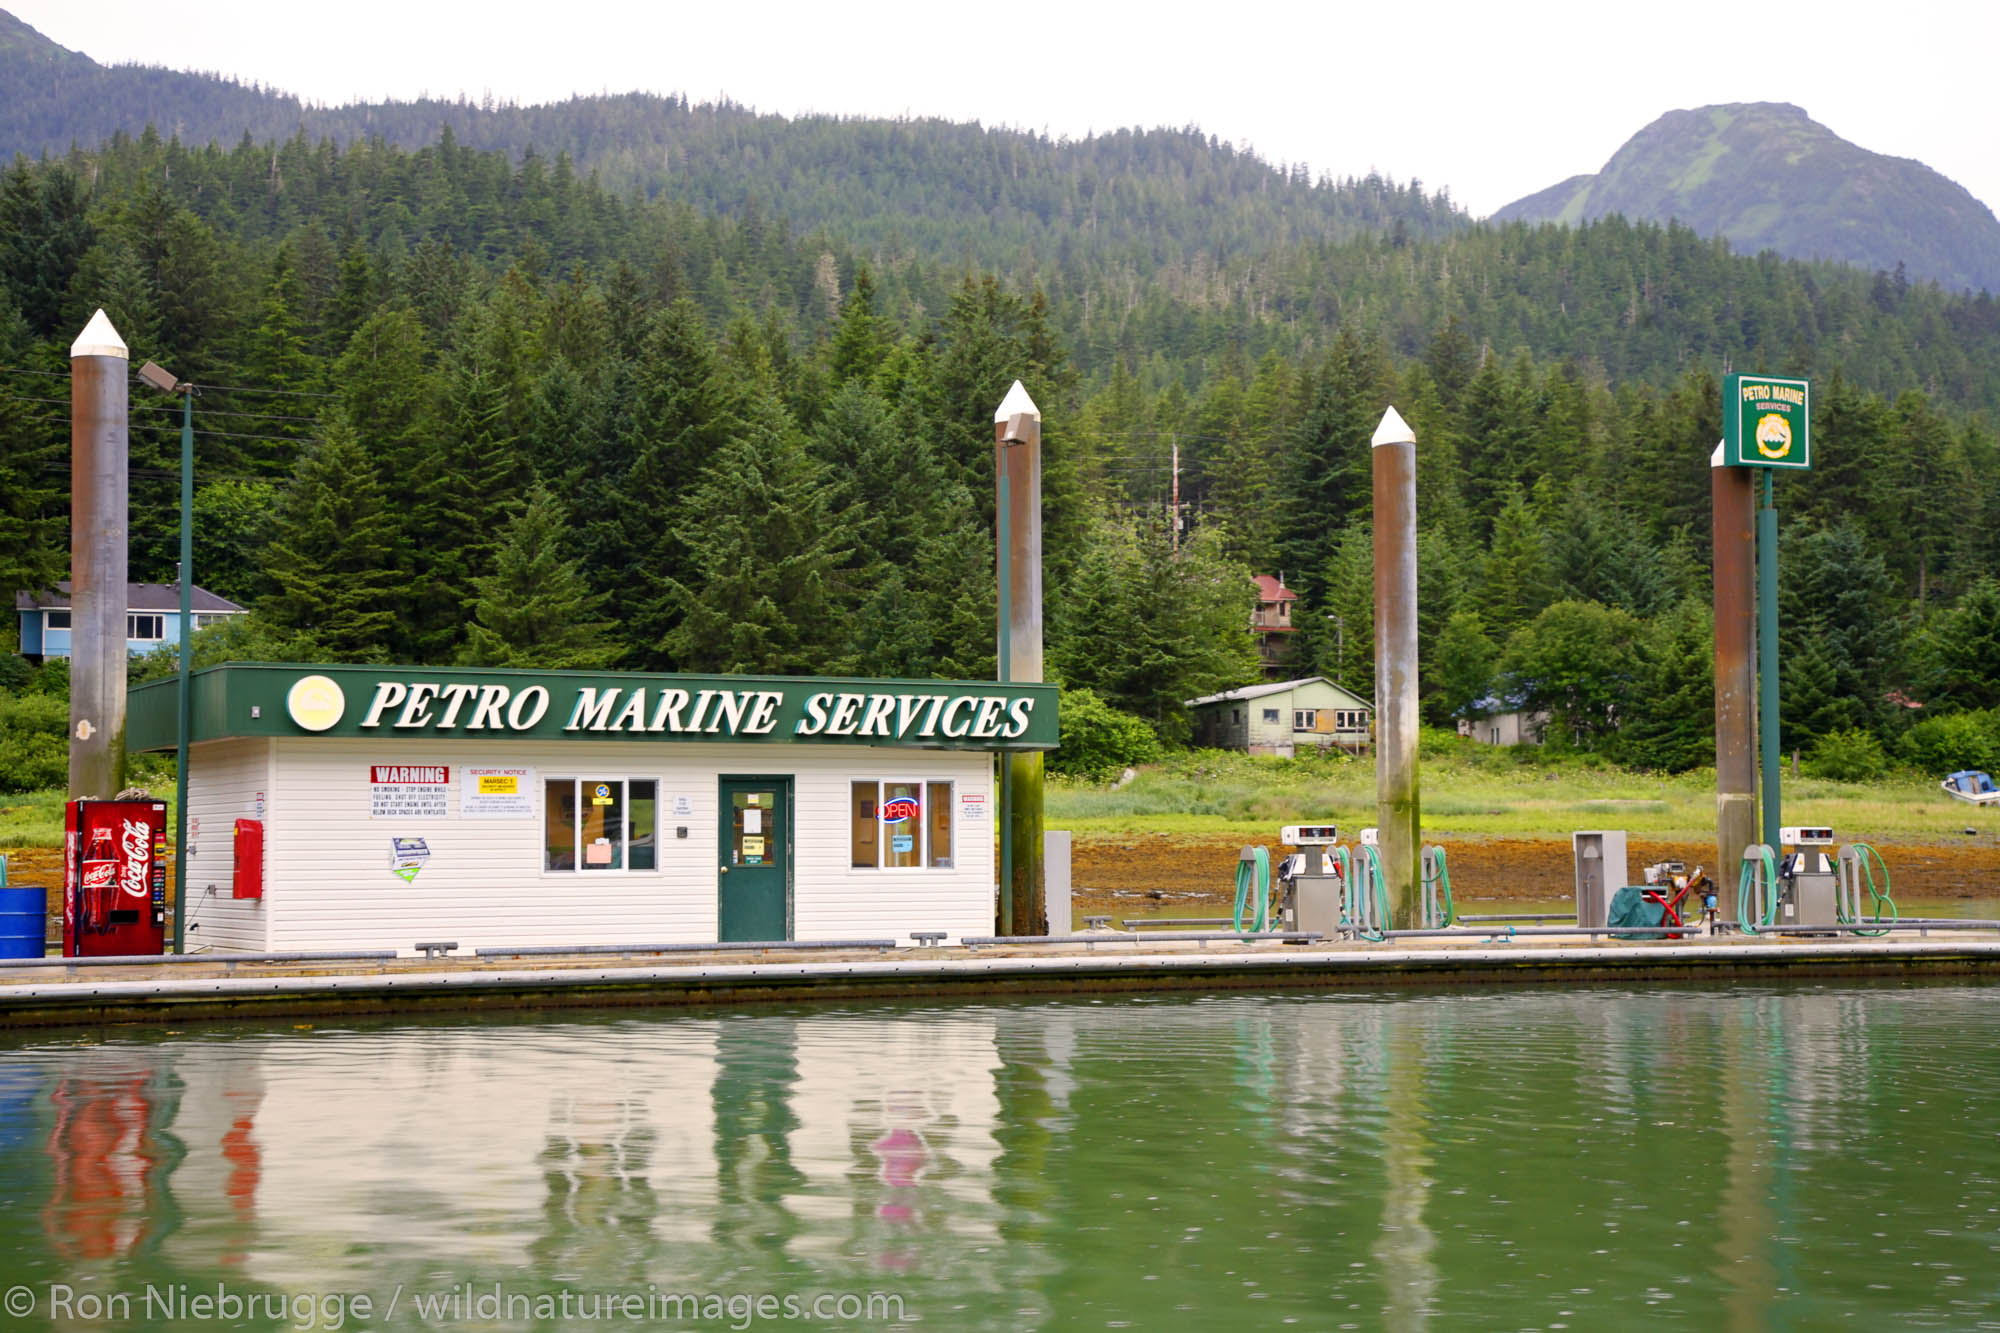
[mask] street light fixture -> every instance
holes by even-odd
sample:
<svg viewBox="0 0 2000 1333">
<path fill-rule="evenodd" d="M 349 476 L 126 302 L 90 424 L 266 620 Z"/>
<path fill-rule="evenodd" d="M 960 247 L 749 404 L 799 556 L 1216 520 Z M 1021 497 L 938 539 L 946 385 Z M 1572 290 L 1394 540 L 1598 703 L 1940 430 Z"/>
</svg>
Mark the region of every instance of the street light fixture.
<svg viewBox="0 0 2000 1333">
<path fill-rule="evenodd" d="M 174 952 L 186 953 L 185 926 L 188 913 L 187 863 L 188 746 L 191 727 L 192 576 L 193 450 L 192 406 L 196 388 L 191 382 L 183 381 L 150 359 L 138 369 L 138 377 L 159 392 L 182 397 L 180 556 L 178 573 L 180 626 L 177 697 L 176 800 Z"/>
</svg>

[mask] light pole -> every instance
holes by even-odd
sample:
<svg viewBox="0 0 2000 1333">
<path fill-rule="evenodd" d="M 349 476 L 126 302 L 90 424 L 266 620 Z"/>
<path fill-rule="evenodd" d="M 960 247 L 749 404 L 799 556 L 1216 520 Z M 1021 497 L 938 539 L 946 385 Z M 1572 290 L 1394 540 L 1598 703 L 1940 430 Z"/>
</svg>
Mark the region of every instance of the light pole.
<svg viewBox="0 0 2000 1333">
<path fill-rule="evenodd" d="M 177 691 L 176 799 L 174 953 L 185 953 L 185 925 L 187 914 L 188 745 L 191 726 L 192 584 L 193 448 L 192 407 L 195 388 L 149 360 L 137 371 L 140 378 L 158 391 L 182 396 L 180 555 L 178 571 L 180 627 Z"/>
</svg>

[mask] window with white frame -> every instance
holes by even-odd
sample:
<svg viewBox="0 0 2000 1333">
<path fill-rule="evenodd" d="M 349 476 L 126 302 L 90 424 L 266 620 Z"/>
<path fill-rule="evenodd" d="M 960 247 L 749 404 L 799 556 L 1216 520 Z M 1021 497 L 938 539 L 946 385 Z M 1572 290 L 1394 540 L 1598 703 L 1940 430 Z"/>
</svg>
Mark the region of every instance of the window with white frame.
<svg viewBox="0 0 2000 1333">
<path fill-rule="evenodd" d="M 138 641 L 160 641 L 165 639 L 165 615 L 158 613 L 128 613 L 127 622 L 127 640 Z"/>
<path fill-rule="evenodd" d="M 1279 709 L 1273 708 L 1264 708 L 1262 712 L 1262 719 L 1265 724 L 1278 724 L 1281 719 L 1281 713 Z"/>
<path fill-rule="evenodd" d="M 852 868 L 865 869 L 952 868 L 954 864 L 951 816 L 954 805 L 954 782 L 909 779 L 852 781 L 850 799 Z"/>
<path fill-rule="evenodd" d="M 1336 710 L 1336 731 L 1350 731 L 1367 730 L 1367 714 L 1365 710 Z"/>
<path fill-rule="evenodd" d="M 657 869 L 657 783 L 654 779 L 587 777 L 546 778 L 544 785 L 545 872 L 604 872 Z"/>
<path fill-rule="evenodd" d="M 52 609 L 44 612 L 44 618 L 45 628 L 49 630 L 70 630 L 72 626 L 72 612 L 68 609 Z"/>
<path fill-rule="evenodd" d="M 1317 729 L 1317 710 L 1311 709 L 1294 710 L 1293 730 L 1298 731 L 1313 731 Z"/>
</svg>

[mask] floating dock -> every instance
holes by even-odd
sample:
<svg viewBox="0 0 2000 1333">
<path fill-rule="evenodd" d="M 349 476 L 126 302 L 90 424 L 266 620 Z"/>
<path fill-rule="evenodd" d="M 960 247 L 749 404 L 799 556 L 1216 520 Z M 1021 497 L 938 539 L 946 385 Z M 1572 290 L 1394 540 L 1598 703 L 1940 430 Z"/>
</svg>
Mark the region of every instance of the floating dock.
<svg viewBox="0 0 2000 1333">
<path fill-rule="evenodd" d="M 1504 930 L 1464 929 L 1462 940 L 1429 938 L 1381 943 L 1228 939 L 1177 940 L 1109 932 L 1048 942 L 912 948 L 875 940 L 813 949 L 632 948 L 534 954 L 496 950 L 425 957 L 374 955 L 235 956 L 219 953 L 138 962 L 52 959 L 0 961 L 0 1027 L 180 1022 L 203 1019 L 582 1006 L 683 1006 L 931 997 L 969 998 L 1101 991 L 1591 984 L 2000 975 L 2000 927 L 1954 928 L 1939 922 L 1934 936 L 1917 927 L 1883 939 L 1805 935 L 1596 942 L 1585 936 L 1508 939 Z"/>
</svg>

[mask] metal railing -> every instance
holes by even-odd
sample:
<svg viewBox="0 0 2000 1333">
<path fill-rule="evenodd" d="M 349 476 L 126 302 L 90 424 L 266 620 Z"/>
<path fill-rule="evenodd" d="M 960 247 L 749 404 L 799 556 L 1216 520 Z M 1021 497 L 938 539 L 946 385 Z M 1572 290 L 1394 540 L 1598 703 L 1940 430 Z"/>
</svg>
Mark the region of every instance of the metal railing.
<svg viewBox="0 0 2000 1333">
<path fill-rule="evenodd" d="M 568 955 L 591 956 L 617 955 L 624 956 L 725 952 L 863 950 L 887 951 L 898 947 L 898 941 L 891 939 L 850 939 L 852 940 L 688 942 L 618 945 L 543 945 L 475 948 L 472 953 L 477 957 L 544 957 Z"/>
<path fill-rule="evenodd" d="M 159 965 L 223 965 L 230 968 L 243 964 L 281 964 L 315 962 L 377 962 L 397 959 L 397 952 L 392 949 L 363 951 L 297 951 L 262 953 L 204 953 L 141 955 L 59 956 L 18 959 L 0 959 L 0 971 L 21 968 L 60 968 L 68 970 L 84 967 Z"/>
</svg>

